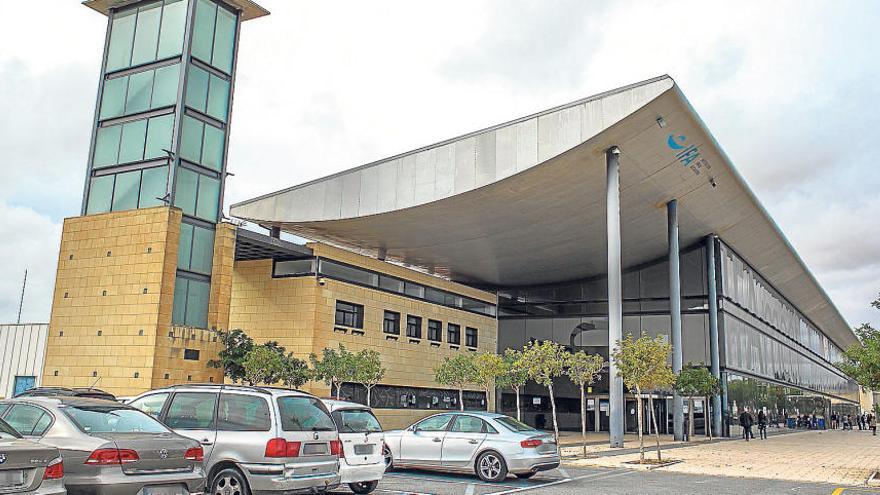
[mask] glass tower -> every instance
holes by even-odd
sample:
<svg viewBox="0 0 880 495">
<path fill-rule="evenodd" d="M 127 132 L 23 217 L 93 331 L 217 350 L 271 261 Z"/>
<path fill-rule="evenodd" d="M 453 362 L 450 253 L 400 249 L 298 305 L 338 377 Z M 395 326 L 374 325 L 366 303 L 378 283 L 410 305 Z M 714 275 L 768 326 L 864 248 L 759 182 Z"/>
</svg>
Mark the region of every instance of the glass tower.
<svg viewBox="0 0 880 495">
<path fill-rule="evenodd" d="M 216 225 L 220 219 L 226 173 L 226 162 L 240 22 L 269 13 L 249 0 L 164 0 L 128 1 L 92 0 L 84 3 L 108 16 L 108 27 L 82 209 L 84 215 L 168 205 L 182 209 L 172 320 L 173 324 L 206 329 Z"/>
</svg>

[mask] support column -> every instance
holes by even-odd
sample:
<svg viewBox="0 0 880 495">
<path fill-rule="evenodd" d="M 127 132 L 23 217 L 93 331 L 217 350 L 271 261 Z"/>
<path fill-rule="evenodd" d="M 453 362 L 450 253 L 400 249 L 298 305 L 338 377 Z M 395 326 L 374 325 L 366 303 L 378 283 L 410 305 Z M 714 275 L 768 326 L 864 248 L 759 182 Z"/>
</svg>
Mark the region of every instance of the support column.
<svg viewBox="0 0 880 495">
<path fill-rule="evenodd" d="M 720 358 L 718 324 L 718 304 L 716 279 L 715 244 L 714 235 L 709 235 L 706 239 L 708 296 L 710 351 L 710 368 L 713 376 L 720 380 Z M 721 395 L 720 391 L 712 397 L 712 429 L 720 435 L 722 422 Z"/>
<path fill-rule="evenodd" d="M 673 199 L 667 203 L 668 235 L 669 288 L 671 325 L 672 361 L 672 368 L 674 373 L 679 373 L 682 369 L 681 305 L 679 255 L 679 245 L 677 207 L 677 200 Z M 673 392 L 673 433 L 675 441 L 682 441 L 684 437 L 684 425 L 683 400 L 678 392 Z"/>
<path fill-rule="evenodd" d="M 606 151 L 607 182 L 606 187 L 607 240 L 607 264 L 609 327 L 609 399 L 609 416 L 610 448 L 623 448 L 624 422 L 624 401 L 623 380 L 618 374 L 616 360 L 612 357 L 613 351 L 622 336 L 622 279 L 621 256 L 620 215 L 619 160 L 620 151 L 618 147 L 613 146 Z"/>
</svg>

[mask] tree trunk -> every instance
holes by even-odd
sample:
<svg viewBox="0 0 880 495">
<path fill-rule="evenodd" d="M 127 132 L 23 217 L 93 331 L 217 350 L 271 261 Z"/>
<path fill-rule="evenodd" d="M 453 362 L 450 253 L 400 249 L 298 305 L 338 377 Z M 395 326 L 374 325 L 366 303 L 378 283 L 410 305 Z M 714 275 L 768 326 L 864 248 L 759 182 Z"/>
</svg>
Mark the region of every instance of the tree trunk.
<svg viewBox="0 0 880 495">
<path fill-rule="evenodd" d="M 585 389 L 583 385 L 584 384 L 580 384 L 581 404 L 581 415 L 582 437 L 583 454 L 586 459 L 587 453 L 586 423 L 586 402 Z"/>
<path fill-rule="evenodd" d="M 639 447 L 640 463 L 644 463 L 645 459 L 644 451 L 643 430 L 642 397 L 640 387 L 636 386 L 637 413 L 638 425 L 637 423 L 639 442 Z"/>
<path fill-rule="evenodd" d="M 367 386 L 366 389 L 366 405 L 367 407 L 371 407 L 371 392 L 372 386 Z"/>
<path fill-rule="evenodd" d="M 689 421 L 688 430 L 688 441 L 693 441 L 694 431 L 695 431 L 694 420 L 694 408 L 695 402 L 692 396 L 688 396 L 688 423 Z"/>
<path fill-rule="evenodd" d="M 656 415 L 653 406 L 653 399 L 652 394 L 649 398 L 650 416 L 654 426 L 654 430 L 657 450 L 657 457 L 658 461 L 662 461 L 660 446 L 660 436 L 657 421 Z"/>
<path fill-rule="evenodd" d="M 706 396 L 704 399 L 705 403 L 704 408 L 704 416 L 706 425 L 706 429 L 707 435 L 709 440 L 712 440 L 712 423 L 714 419 L 714 415 L 710 414 L 710 397 Z"/>
<path fill-rule="evenodd" d="M 516 397 L 516 405 L 517 419 L 518 421 L 522 421 L 521 416 L 520 393 L 520 389 L 519 387 L 515 387 L 514 389 Z"/>
<path fill-rule="evenodd" d="M 552 415 L 554 431 L 554 436 L 556 443 L 557 447 L 559 447 L 559 432 L 557 420 L 557 415 L 554 395 L 552 383 L 548 387 L 549 392 L 552 411 Z"/>
<path fill-rule="evenodd" d="M 341 382 L 338 382 L 336 385 L 336 400 L 340 400 L 341 396 Z"/>
<path fill-rule="evenodd" d="M 459 388 L 459 396 L 460 410 L 463 411 L 464 411 L 463 391 L 463 389 L 461 388 Z"/>
</svg>

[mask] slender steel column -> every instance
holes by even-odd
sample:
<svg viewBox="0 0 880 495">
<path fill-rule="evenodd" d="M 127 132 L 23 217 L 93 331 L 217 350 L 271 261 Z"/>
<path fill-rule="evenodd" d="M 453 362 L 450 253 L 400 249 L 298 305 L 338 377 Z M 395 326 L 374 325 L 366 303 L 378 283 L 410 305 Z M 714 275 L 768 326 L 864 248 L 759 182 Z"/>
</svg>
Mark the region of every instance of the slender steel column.
<svg viewBox="0 0 880 495">
<path fill-rule="evenodd" d="M 673 199 L 667 203 L 668 235 L 669 285 L 671 328 L 672 358 L 672 368 L 674 373 L 679 373 L 682 369 L 681 302 L 679 256 L 679 245 L 677 207 L 677 200 Z M 674 440 L 679 441 L 684 440 L 684 429 L 683 398 L 675 391 L 673 397 L 673 430 Z"/>
<path fill-rule="evenodd" d="M 719 379 L 721 378 L 720 369 L 719 335 L 718 330 L 718 307 L 716 277 L 715 246 L 714 236 L 709 234 L 706 239 L 708 296 L 709 325 L 710 347 L 710 365 L 712 375 Z M 712 397 L 712 428 L 720 437 L 722 419 L 721 412 L 721 396 L 720 392 Z"/>
<path fill-rule="evenodd" d="M 622 337 L 622 283 L 620 217 L 619 160 L 620 151 L 618 147 L 613 146 L 606 151 L 607 182 L 606 187 L 607 240 L 607 264 L 609 327 L 609 368 L 609 415 L 610 447 L 615 448 L 623 447 L 624 419 L 623 380 L 618 374 L 616 361 L 611 356 L 618 342 Z"/>
</svg>

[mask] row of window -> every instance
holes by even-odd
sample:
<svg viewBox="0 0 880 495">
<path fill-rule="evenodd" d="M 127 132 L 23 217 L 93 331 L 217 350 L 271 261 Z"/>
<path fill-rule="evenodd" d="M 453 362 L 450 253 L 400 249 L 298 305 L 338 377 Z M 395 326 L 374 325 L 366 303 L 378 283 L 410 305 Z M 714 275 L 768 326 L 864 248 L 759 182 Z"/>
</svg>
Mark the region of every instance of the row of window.
<svg viewBox="0 0 880 495">
<path fill-rule="evenodd" d="M 196 58 L 228 74 L 232 74 L 235 38 L 237 27 L 237 18 L 236 14 L 209 0 L 197 0 L 195 12 L 195 23 L 193 33 L 191 54 Z"/>
<path fill-rule="evenodd" d="M 107 79 L 104 84 L 100 108 L 99 119 L 103 120 L 170 106 L 176 104 L 179 81 L 180 64 L 175 64 L 133 74 Z"/>
<path fill-rule="evenodd" d="M 147 208 L 164 204 L 162 199 L 166 194 L 166 189 L 168 170 L 167 166 L 151 168 L 91 178 L 87 208 L 87 214 L 91 214 L 140 208 Z"/>
<path fill-rule="evenodd" d="M 181 269 L 209 275 L 212 269 L 213 254 L 215 230 L 183 222 L 181 225 L 179 242 L 178 259 L 178 268 Z"/>
<path fill-rule="evenodd" d="M 186 168 L 178 168 L 174 205 L 181 208 L 185 214 L 212 222 L 217 222 L 220 192 L 220 180 L 194 171 Z"/>
<path fill-rule="evenodd" d="M 343 301 L 336 301 L 335 324 L 351 328 L 363 329 L 364 323 L 364 306 Z M 385 310 L 383 322 L 383 333 L 391 335 L 401 335 L 401 313 Z M 423 317 L 412 315 L 407 315 L 406 326 L 406 337 L 416 339 L 422 339 Z M 442 321 L 429 319 L 427 323 L 427 340 L 434 342 L 442 342 Z M 461 326 L 453 323 L 447 323 L 447 342 L 451 345 L 461 345 Z M 478 347 L 478 329 L 466 326 L 465 333 L 465 345 L 474 348 Z"/>
<path fill-rule="evenodd" d="M 174 298 L 172 314 L 172 324 L 200 328 L 207 328 L 207 317 L 210 292 L 210 282 L 182 276 L 178 273 L 175 283 Z"/>
<path fill-rule="evenodd" d="M 378 385 L 371 390 L 371 407 L 387 409 L 456 410 L 460 409 L 458 390 L 385 385 Z M 366 405 L 366 392 L 364 387 L 358 384 L 344 383 L 341 387 L 341 398 Z M 487 409 L 486 396 L 484 392 L 470 391 L 463 391 L 465 410 L 476 411 Z M 336 393 L 335 387 L 330 393 Z"/>
<path fill-rule="evenodd" d="M 185 114 L 182 118 L 182 124 L 180 150 L 180 157 L 216 171 L 222 170 L 225 139 L 225 131 L 201 120 Z"/>
<path fill-rule="evenodd" d="M 106 71 L 110 72 L 175 56 L 181 54 L 185 29 L 187 2 L 183 0 L 164 0 L 147 3 L 138 7 L 114 12 L 108 49 Z"/>
<path fill-rule="evenodd" d="M 190 65 L 186 88 L 185 102 L 187 106 L 206 114 L 221 121 L 226 122 L 228 114 L 228 108 L 230 89 L 229 81 L 194 65 Z"/>
<path fill-rule="evenodd" d="M 166 151 L 171 149 L 172 134 L 174 123 L 174 113 L 145 119 L 141 119 L 120 124 L 99 127 L 97 131 L 93 163 L 93 168 L 101 168 L 120 164 L 167 157 Z"/>
</svg>

